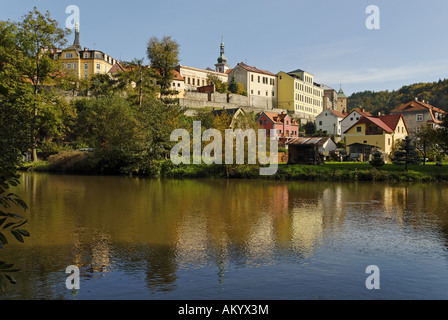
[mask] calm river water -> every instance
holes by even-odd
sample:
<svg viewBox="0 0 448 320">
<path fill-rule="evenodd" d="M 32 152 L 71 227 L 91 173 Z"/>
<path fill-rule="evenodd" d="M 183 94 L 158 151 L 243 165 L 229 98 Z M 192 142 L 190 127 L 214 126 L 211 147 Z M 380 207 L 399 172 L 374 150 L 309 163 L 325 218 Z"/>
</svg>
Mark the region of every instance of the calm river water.
<svg viewBox="0 0 448 320">
<path fill-rule="evenodd" d="M 157 180 L 123 177 L 75 176 L 23 173 L 21 185 L 13 190 L 26 201 L 30 209 L 23 214 L 30 221 L 25 227 L 32 235 L 22 244 L 13 241 L 0 254 L 1 258 L 23 269 L 16 274 L 17 284 L 8 286 L 6 293 L 0 293 L 0 299 L 265 299 L 448 299 L 448 186 L 441 184 L 388 185 L 384 184 L 356 183 L 275 182 L 252 180 Z M 66 289 L 66 266 L 75 265 L 80 268 L 80 289 L 76 291 Z M 379 267 L 380 289 L 366 289 L 366 268 L 371 265 Z"/>
</svg>

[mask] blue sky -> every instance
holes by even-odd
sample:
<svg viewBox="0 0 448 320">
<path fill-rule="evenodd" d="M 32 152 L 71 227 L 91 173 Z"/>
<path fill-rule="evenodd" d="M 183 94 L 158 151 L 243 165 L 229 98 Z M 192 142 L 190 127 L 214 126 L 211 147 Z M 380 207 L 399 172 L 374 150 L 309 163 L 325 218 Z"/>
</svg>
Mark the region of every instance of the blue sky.
<svg viewBox="0 0 448 320">
<path fill-rule="evenodd" d="M 102 50 L 117 59 L 128 60 L 145 57 L 146 43 L 151 36 L 171 35 L 180 45 L 181 64 L 200 68 L 213 67 L 219 54 L 219 45 L 223 34 L 229 66 L 233 67 L 239 62 L 245 62 L 250 65 L 276 73 L 280 71 L 286 72 L 300 68 L 314 74 L 316 83 L 324 83 L 337 89 L 341 83 L 346 94 L 367 90 L 393 90 L 405 85 L 421 82 L 430 82 L 448 78 L 448 18 L 448 1 L 436 0 L 373 0 L 369 1 L 361 0 L 281 0 L 271 1 L 259 0 L 219 1 L 211 0 L 129 1 L 80 0 L 60 1 L 0 0 L 0 19 L 17 21 L 35 5 L 42 12 L 49 10 L 52 16 L 65 26 L 67 5 L 76 5 L 80 8 L 81 46 Z M 380 30 L 368 30 L 365 23 L 370 14 L 366 14 L 366 8 L 370 5 L 376 5 L 380 11 Z M 73 42 L 73 36 L 69 36 L 69 43 Z"/>
</svg>

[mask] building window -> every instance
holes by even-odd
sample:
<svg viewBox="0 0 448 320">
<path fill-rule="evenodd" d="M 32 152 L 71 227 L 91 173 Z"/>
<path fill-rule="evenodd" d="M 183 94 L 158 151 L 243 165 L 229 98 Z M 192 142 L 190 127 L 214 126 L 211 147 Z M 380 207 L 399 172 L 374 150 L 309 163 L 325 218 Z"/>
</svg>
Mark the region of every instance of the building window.
<svg viewBox="0 0 448 320">
<path fill-rule="evenodd" d="M 99 63 L 96 64 L 96 68 L 99 72 L 101 69 L 101 67 Z"/>
<path fill-rule="evenodd" d="M 391 144 L 391 140 L 392 139 L 388 138 L 388 143 L 389 147 Z"/>
<path fill-rule="evenodd" d="M 65 58 L 73 58 L 73 53 L 66 53 L 65 56 Z"/>
<path fill-rule="evenodd" d="M 260 76 L 258 76 L 258 83 L 260 83 Z"/>
<path fill-rule="evenodd" d="M 264 124 L 266 125 L 267 124 L 267 120 L 264 120 Z"/>
<path fill-rule="evenodd" d="M 322 121 L 319 121 L 319 125 L 322 126 Z"/>
<path fill-rule="evenodd" d="M 272 96 L 274 97 L 275 96 L 275 92 L 273 90 L 272 92 Z"/>
<path fill-rule="evenodd" d="M 259 121 L 261 126 L 262 124 L 263 126 L 263 121 L 262 120 Z"/>
<path fill-rule="evenodd" d="M 417 114 L 416 117 L 416 121 L 418 122 L 422 122 L 423 120 L 423 114 Z"/>
<path fill-rule="evenodd" d="M 67 63 L 67 69 L 71 69 L 71 63 Z"/>
<path fill-rule="evenodd" d="M 88 53 L 84 53 L 84 58 L 89 58 L 89 54 Z"/>
<path fill-rule="evenodd" d="M 258 91 L 258 95 L 260 95 L 260 91 Z"/>
<path fill-rule="evenodd" d="M 361 132 L 362 131 L 362 127 L 360 126 L 357 127 L 357 132 Z"/>
<path fill-rule="evenodd" d="M 251 90 L 251 94 L 253 94 L 253 90 Z"/>
<path fill-rule="evenodd" d="M 73 65 L 73 69 L 76 70 L 77 68 L 77 63 L 74 63 Z"/>
<path fill-rule="evenodd" d="M 88 70 L 88 65 L 86 62 L 84 65 L 84 70 Z"/>
</svg>

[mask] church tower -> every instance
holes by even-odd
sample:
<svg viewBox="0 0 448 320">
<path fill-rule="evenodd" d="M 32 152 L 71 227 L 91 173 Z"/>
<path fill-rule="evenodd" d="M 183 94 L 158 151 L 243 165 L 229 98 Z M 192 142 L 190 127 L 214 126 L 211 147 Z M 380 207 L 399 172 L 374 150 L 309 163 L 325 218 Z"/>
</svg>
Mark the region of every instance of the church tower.
<svg viewBox="0 0 448 320">
<path fill-rule="evenodd" d="M 342 85 L 341 84 L 337 97 L 337 111 L 342 112 L 347 112 L 347 97 L 343 91 L 342 89 Z"/>
<path fill-rule="evenodd" d="M 217 60 L 218 62 L 219 63 L 215 64 L 216 70 L 217 72 L 224 73 L 229 69 L 229 66 L 227 64 L 227 59 L 224 54 L 224 52 L 225 46 L 223 40 L 223 36 L 222 39 L 220 49 L 220 56 Z"/>
<path fill-rule="evenodd" d="M 81 45 L 80 44 L 80 33 L 79 24 L 77 21 L 75 24 L 75 39 L 72 47 L 78 51 L 81 51 L 82 49 Z"/>
</svg>

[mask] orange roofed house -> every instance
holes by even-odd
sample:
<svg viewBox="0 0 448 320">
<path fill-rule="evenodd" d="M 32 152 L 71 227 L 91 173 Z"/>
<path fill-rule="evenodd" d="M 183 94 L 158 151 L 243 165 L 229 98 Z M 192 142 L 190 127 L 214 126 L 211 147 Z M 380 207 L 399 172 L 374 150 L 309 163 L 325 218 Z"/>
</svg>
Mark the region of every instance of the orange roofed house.
<svg viewBox="0 0 448 320">
<path fill-rule="evenodd" d="M 422 126 L 427 125 L 437 128 L 441 124 L 446 113 L 444 110 L 440 109 L 428 104 L 423 101 L 419 101 L 416 97 L 415 100 L 408 103 L 402 105 L 392 110 L 390 114 L 401 114 L 403 117 L 409 130 L 410 135 L 413 137 L 420 132 Z"/>
<path fill-rule="evenodd" d="M 357 159 L 361 161 L 368 161 L 372 152 L 376 149 L 382 151 L 385 157 L 385 161 L 389 161 L 389 155 L 397 140 L 405 139 L 409 132 L 404 119 L 402 115 L 384 115 L 379 117 L 367 116 L 363 116 L 352 126 L 344 132 L 348 149 L 349 157 L 352 159 Z"/>
<path fill-rule="evenodd" d="M 277 135 L 280 137 L 299 137 L 299 124 L 292 118 L 286 113 L 263 112 L 256 120 L 260 128 L 268 130 L 266 133 L 267 136 L 270 136 L 270 130 L 272 129 L 277 130 Z"/>
</svg>

